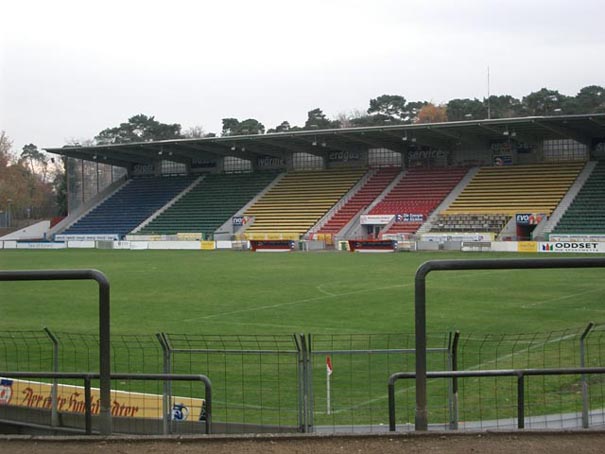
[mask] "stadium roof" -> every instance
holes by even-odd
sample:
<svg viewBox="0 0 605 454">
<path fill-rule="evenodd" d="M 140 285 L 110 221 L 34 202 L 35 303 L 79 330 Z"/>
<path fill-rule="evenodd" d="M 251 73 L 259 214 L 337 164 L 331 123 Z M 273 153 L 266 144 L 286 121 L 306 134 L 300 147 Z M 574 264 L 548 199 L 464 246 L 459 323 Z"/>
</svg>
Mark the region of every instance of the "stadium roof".
<svg viewBox="0 0 605 454">
<path fill-rule="evenodd" d="M 231 156 L 249 160 L 253 160 L 260 156 L 284 157 L 284 152 L 303 152 L 322 156 L 334 151 L 344 151 L 348 152 L 371 148 L 386 148 L 400 152 L 417 145 L 446 149 L 468 146 L 487 147 L 491 143 L 514 137 L 517 141 L 529 144 L 538 143 L 544 140 L 571 139 L 589 146 L 597 139 L 605 138 L 605 114 L 581 115 L 515 118 L 436 123 L 294 131 L 265 134 L 187 139 L 91 146 L 65 146 L 61 148 L 44 148 L 49 152 L 69 157 L 127 167 L 137 164 L 147 164 L 162 159 L 189 164 L 194 160 L 212 160 L 218 157 Z"/>
</svg>

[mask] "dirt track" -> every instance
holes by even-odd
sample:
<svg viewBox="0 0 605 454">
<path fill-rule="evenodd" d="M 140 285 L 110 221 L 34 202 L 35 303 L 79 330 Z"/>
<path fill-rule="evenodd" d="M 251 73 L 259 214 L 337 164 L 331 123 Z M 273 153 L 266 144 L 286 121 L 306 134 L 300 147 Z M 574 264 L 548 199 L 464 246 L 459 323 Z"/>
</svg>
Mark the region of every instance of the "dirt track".
<svg viewBox="0 0 605 454">
<path fill-rule="evenodd" d="M 494 454 L 515 452 L 538 454 L 605 453 L 605 432 L 599 431 L 581 432 L 532 432 L 514 433 L 436 434 L 414 435 L 406 434 L 367 436 L 308 436 L 206 437 L 151 438 L 147 437 L 109 438 L 94 437 L 84 438 L 66 438 L 10 436 L 0 437 L 0 452 L 16 454 L 49 453 L 73 454 L 80 453 L 92 454 L 109 453 L 132 454 L 155 453 L 171 453 L 184 454 L 197 453 L 228 454 L 261 453 L 280 454 L 311 453 L 315 454 L 350 453 L 442 453 L 446 454 L 469 453 L 487 453 Z"/>
</svg>

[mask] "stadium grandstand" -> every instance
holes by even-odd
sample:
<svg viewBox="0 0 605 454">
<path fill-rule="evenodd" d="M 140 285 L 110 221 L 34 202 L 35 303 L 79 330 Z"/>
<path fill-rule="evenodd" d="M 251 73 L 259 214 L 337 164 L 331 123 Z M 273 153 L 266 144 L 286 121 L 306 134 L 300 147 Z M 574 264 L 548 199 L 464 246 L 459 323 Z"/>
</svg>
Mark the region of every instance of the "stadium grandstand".
<svg viewBox="0 0 605 454">
<path fill-rule="evenodd" d="M 164 239 L 184 234 L 219 240 L 254 239 L 320 240 L 329 246 L 342 239 L 391 238 L 403 240 L 427 234 L 485 233 L 501 239 L 545 238 L 551 233 L 605 235 L 605 220 L 603 216 L 605 161 L 605 114 L 590 114 L 320 130 L 92 146 L 67 146 L 45 150 L 67 158 L 69 215 L 48 233 L 58 238 L 120 239 L 137 235 L 162 235 Z"/>
</svg>

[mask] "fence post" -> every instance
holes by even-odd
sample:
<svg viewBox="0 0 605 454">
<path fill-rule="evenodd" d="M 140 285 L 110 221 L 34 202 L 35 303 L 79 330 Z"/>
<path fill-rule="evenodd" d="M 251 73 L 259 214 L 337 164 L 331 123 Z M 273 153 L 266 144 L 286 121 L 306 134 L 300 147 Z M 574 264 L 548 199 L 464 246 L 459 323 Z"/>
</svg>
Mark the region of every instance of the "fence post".
<svg viewBox="0 0 605 454">
<path fill-rule="evenodd" d="M 88 436 L 92 434 L 92 412 L 91 405 L 92 407 L 91 384 L 91 376 L 84 376 L 85 394 L 85 432 Z"/>
<path fill-rule="evenodd" d="M 52 385 L 51 392 L 51 426 L 55 427 L 59 425 L 58 410 L 57 406 L 58 384 L 58 380 L 55 378 Z M 51 331 L 47 326 L 43 328 L 53 345 L 53 372 L 59 372 L 59 342 L 57 337 Z"/>
<path fill-rule="evenodd" d="M 171 394 L 172 396 L 171 387 L 171 382 L 165 379 L 163 386 L 163 397 L 162 401 L 163 409 L 163 434 L 167 435 L 171 433 Z M 171 374 L 171 347 L 167 335 L 164 333 L 157 333 L 156 336 L 162 348 L 163 354 L 163 374 Z"/>
<path fill-rule="evenodd" d="M 304 369 L 303 354 L 302 341 L 301 339 L 302 335 L 294 334 L 293 333 L 293 337 L 297 351 L 297 376 L 298 398 L 298 426 L 300 431 L 304 433 L 304 423 L 305 419 L 304 414 L 304 384 L 305 380 Z"/>
<path fill-rule="evenodd" d="M 457 377 L 453 376 L 449 383 L 449 401 L 450 421 L 449 426 L 450 430 L 458 430 L 458 386 Z M 453 334 L 450 331 L 448 346 L 448 361 L 449 370 L 454 371 L 458 371 L 458 344 L 460 333 L 457 329 Z"/>
<path fill-rule="evenodd" d="M 314 432 L 314 398 L 313 383 L 312 340 L 312 335 L 308 333 L 307 342 L 307 409 L 307 431 Z"/>
<path fill-rule="evenodd" d="M 524 423 L 525 418 L 524 411 L 524 375 L 522 371 L 517 371 L 517 394 L 518 428 L 523 430 L 525 426 Z"/>
<path fill-rule="evenodd" d="M 308 378 L 307 370 L 308 362 L 308 349 L 306 343 L 306 337 L 302 332 L 300 336 L 302 356 L 302 371 L 301 369 L 302 382 L 302 432 L 307 434 L 308 430 L 308 386 L 307 382 Z"/>
<path fill-rule="evenodd" d="M 586 374 L 581 374 L 582 396 L 582 427 L 586 429 L 589 427 L 589 418 L 588 385 L 587 381 Z M 585 368 L 585 341 L 587 337 L 595 325 L 593 322 L 589 322 L 589 323 L 580 338 L 580 367 Z"/>
</svg>

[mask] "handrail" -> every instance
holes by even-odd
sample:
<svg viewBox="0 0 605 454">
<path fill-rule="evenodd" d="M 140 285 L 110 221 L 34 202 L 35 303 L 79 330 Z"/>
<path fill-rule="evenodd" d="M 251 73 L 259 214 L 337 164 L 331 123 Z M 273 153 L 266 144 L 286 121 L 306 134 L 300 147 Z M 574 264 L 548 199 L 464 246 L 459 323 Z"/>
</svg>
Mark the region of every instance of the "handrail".
<svg viewBox="0 0 605 454">
<path fill-rule="evenodd" d="M 473 377 L 492 377 L 513 376 L 517 376 L 517 424 L 519 429 L 523 429 L 525 425 L 524 406 L 525 397 L 524 386 L 524 376 L 531 376 L 593 374 L 605 374 L 605 367 L 578 367 L 574 368 L 521 369 L 482 370 L 474 371 L 442 371 L 426 372 L 426 378 L 450 378 Z M 389 431 L 396 431 L 395 398 L 395 392 L 394 388 L 395 382 L 401 379 L 415 379 L 417 375 L 415 372 L 399 372 L 391 375 L 388 380 Z"/>
<path fill-rule="evenodd" d="M 31 378 L 54 379 L 81 379 L 84 381 L 85 395 L 85 431 L 87 435 L 92 434 L 92 413 L 91 380 L 100 378 L 101 374 L 95 373 L 48 372 L 30 372 L 0 371 L 0 376 L 6 378 Z M 180 381 L 200 381 L 204 383 L 205 389 L 206 418 L 205 422 L 206 434 L 211 434 L 212 402 L 212 384 L 210 380 L 207 376 L 201 374 L 197 375 L 193 374 L 147 374 L 125 373 L 111 374 L 110 379 L 125 380 L 163 381 L 167 380 Z"/>
<path fill-rule="evenodd" d="M 109 281 L 103 273 L 94 269 L 82 269 L 78 270 L 24 270 L 0 271 L 0 281 L 29 281 L 52 280 L 96 280 L 99 286 L 99 360 L 100 382 L 100 400 L 101 434 L 106 435 L 111 434 L 111 398 L 110 391 L 111 381 L 110 377 L 111 369 L 110 354 L 111 350 L 110 341 L 110 286 Z"/>
<path fill-rule="evenodd" d="M 426 350 L 427 346 L 426 331 L 426 280 L 429 273 L 433 271 L 489 270 L 532 269 L 598 268 L 605 268 L 605 258 L 545 258 L 543 259 L 497 259 L 475 260 L 434 260 L 423 263 L 417 270 L 415 276 L 415 293 L 414 297 L 415 313 L 415 336 L 416 358 L 415 362 L 417 375 L 416 380 L 416 401 L 415 430 L 420 431 L 428 430 L 427 402 L 427 365 Z"/>
</svg>

